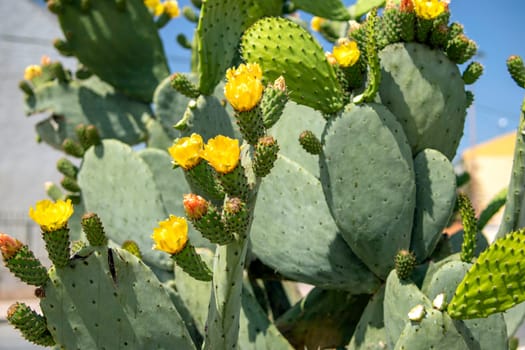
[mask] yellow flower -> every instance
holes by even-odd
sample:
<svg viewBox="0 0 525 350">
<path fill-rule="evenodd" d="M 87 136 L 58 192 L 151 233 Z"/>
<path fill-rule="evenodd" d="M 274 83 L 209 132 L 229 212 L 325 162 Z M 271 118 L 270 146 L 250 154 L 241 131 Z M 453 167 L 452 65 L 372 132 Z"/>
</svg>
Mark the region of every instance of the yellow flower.
<svg viewBox="0 0 525 350">
<path fill-rule="evenodd" d="M 158 16 L 162 14 L 164 10 L 164 6 L 165 5 L 161 4 L 160 0 L 144 0 L 144 3 L 147 8 L 151 11 L 152 11 L 155 16 Z"/>
<path fill-rule="evenodd" d="M 338 64 L 342 67 L 349 67 L 355 64 L 358 60 L 360 56 L 360 52 L 356 42 L 348 40 L 344 40 L 337 45 L 333 47 L 333 55 Z"/>
<path fill-rule="evenodd" d="M 446 10 L 448 6 L 447 2 L 442 1 L 438 0 L 414 0 L 414 8 L 417 16 L 421 18 L 429 20 L 433 19 L 437 17 Z"/>
<path fill-rule="evenodd" d="M 233 139 L 220 135 L 219 135 L 214 138 L 210 139 L 203 149 L 202 157 L 219 173 L 224 174 L 229 173 L 235 169 L 239 161 L 240 151 L 239 143 L 237 139 Z"/>
<path fill-rule="evenodd" d="M 24 79 L 29 81 L 34 79 L 36 77 L 40 76 L 42 73 L 42 68 L 38 65 L 31 65 L 27 67 L 26 66 L 24 73 Z"/>
<path fill-rule="evenodd" d="M 186 246 L 188 239 L 188 225 L 186 219 L 172 215 L 170 215 L 169 219 L 159 222 L 159 226 L 155 228 L 151 237 L 155 242 L 153 249 L 160 250 L 170 254 L 178 254 Z"/>
<path fill-rule="evenodd" d="M 230 67 L 226 73 L 227 82 L 225 86 L 225 95 L 227 99 L 236 111 L 248 111 L 254 108 L 259 102 L 262 96 L 263 91 L 262 76 L 262 71 L 260 67 L 257 63 L 250 63 L 246 64 L 242 64 L 236 69 Z"/>
<path fill-rule="evenodd" d="M 325 22 L 325 19 L 317 16 L 313 16 L 311 20 L 310 25 L 313 31 L 319 32 L 323 23 Z"/>
<path fill-rule="evenodd" d="M 73 213 L 74 209 L 70 199 L 66 200 L 67 201 L 59 200 L 54 203 L 49 200 L 42 200 L 37 202 L 35 208 L 31 207 L 29 210 L 29 216 L 41 227 L 44 232 L 52 232 L 63 228 L 67 225 L 67 221 Z"/>
<path fill-rule="evenodd" d="M 178 17 L 180 12 L 179 9 L 177 1 L 173 0 L 169 0 L 165 2 L 164 3 L 164 12 L 167 13 L 170 18 L 173 18 Z"/>
<path fill-rule="evenodd" d="M 193 133 L 190 137 L 184 137 L 177 140 L 168 150 L 175 163 L 180 166 L 184 169 L 187 170 L 191 169 L 199 163 L 201 157 L 201 153 L 203 149 L 203 140 L 201 136 L 197 134 Z"/>
</svg>

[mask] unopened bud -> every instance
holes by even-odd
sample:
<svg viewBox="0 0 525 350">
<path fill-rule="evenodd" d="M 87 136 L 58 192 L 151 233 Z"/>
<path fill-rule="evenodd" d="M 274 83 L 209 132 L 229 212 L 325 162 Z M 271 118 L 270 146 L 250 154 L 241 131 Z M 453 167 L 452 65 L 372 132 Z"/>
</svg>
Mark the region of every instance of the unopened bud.
<svg viewBox="0 0 525 350">
<path fill-rule="evenodd" d="M 0 233 L 0 250 L 2 254 L 4 260 L 6 261 L 13 257 L 22 247 L 24 245 L 20 241 L 6 234 L 2 233 Z"/>
<path fill-rule="evenodd" d="M 207 200 L 200 196 L 192 193 L 184 195 L 183 200 L 183 204 L 187 217 L 192 220 L 198 220 L 207 213 L 209 204 Z"/>
</svg>

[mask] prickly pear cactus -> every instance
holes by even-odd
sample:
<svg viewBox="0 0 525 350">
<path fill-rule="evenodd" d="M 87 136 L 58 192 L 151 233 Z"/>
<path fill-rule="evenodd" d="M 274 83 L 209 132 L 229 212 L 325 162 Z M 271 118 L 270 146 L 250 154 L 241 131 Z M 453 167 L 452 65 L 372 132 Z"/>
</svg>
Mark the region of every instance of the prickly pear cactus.
<svg viewBox="0 0 525 350">
<path fill-rule="evenodd" d="M 0 233 L 0 250 L 8 268 L 23 281 L 38 287 L 43 316 L 18 303 L 9 310 L 8 320 L 34 343 L 72 348 L 288 349 L 292 348 L 405 349 L 508 349 L 509 339 L 525 317 L 520 262 L 525 245 L 523 234 L 523 112 L 520 124 L 511 183 L 477 218 L 466 194 L 459 193 L 452 162 L 462 136 L 467 108 L 473 101 L 473 94 L 465 89 L 482 75 L 484 66 L 471 60 L 478 49 L 459 23 L 451 23 L 447 0 L 359 1 L 348 9 L 341 0 L 245 1 L 194 0 L 182 10 L 174 0 L 47 0 L 47 7 L 56 15 L 65 36 L 53 44 L 62 54 L 76 57 L 81 64 L 74 73 L 44 57 L 41 66 L 29 66 L 19 87 L 24 91 L 27 113 L 48 112 L 51 116 L 36 126 L 41 140 L 81 160 L 77 163 L 61 158 L 56 167 L 65 178 L 47 191 L 56 203 L 41 201 L 29 214 L 40 225 L 53 265 L 48 271 L 21 242 Z M 179 13 L 196 26 L 193 39 L 178 34 L 177 42 L 192 54 L 191 73 L 169 72 L 158 31 Z M 505 214 L 495 242 L 489 246 L 482 233 L 487 221 L 505 203 Z M 327 53 L 297 15 L 297 9 L 313 14 L 312 28 L 335 45 Z M 512 78 L 523 88 L 525 79 L 523 60 L 514 55 L 506 62 Z M 449 238 L 442 233 L 459 211 L 464 229 Z M 307 295 L 297 295 L 298 281 L 315 286 Z M 83 233 L 72 229 L 84 211 L 97 212 L 83 215 Z M 74 205 L 77 212 L 66 226 Z M 71 245 L 71 236 L 81 241 Z"/>
</svg>

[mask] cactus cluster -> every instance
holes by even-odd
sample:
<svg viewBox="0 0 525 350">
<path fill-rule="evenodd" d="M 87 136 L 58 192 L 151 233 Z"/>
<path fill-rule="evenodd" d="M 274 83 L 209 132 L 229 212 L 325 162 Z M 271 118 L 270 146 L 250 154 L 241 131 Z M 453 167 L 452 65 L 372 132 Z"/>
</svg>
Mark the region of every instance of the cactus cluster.
<svg viewBox="0 0 525 350">
<path fill-rule="evenodd" d="M 198 1 L 180 11 L 173 0 L 47 0 L 47 7 L 56 15 L 65 37 L 53 43 L 60 53 L 77 58 L 80 67 L 73 73 L 46 58 L 40 66 L 29 66 L 20 87 L 25 93 L 26 113 L 48 112 L 51 116 L 35 127 L 41 140 L 81 160 L 59 159 L 57 169 L 65 176 L 60 186 L 47 186 L 53 201 L 40 201 L 29 214 L 40 225 L 52 266 L 47 270 L 24 244 L 1 233 L 0 248 L 6 266 L 21 280 L 36 287 L 43 316 L 18 302 L 9 311 L 8 319 L 29 341 L 46 346 L 56 345 L 68 349 L 167 348 L 188 349 L 281 349 L 306 348 L 389 349 L 505 349 L 525 315 L 521 261 L 525 244 L 523 236 L 523 116 L 518 132 L 514 170 L 509 187 L 477 218 L 466 195 L 457 193 L 458 185 L 451 161 L 456 153 L 473 94 L 465 89 L 482 75 L 483 65 L 472 60 L 477 48 L 459 23 L 451 23 L 446 0 L 388 0 L 382 12 L 359 3 L 347 10 L 340 0 Z M 180 34 L 176 40 L 192 53 L 191 72 L 170 74 L 158 30 L 180 13 L 197 25 L 193 41 Z M 498 240 L 489 246 L 480 233 L 489 219 L 505 203 L 506 207 Z M 293 11 L 300 9 L 314 15 L 313 28 L 334 43 L 333 52 L 326 52 Z M 514 55 L 507 61 L 509 72 L 519 86 L 524 87 L 525 76 L 522 59 Z M 442 234 L 456 210 L 462 217 L 464 230 L 449 238 Z M 301 300 L 296 282 L 309 283 L 315 287 Z M 143 150 L 131 147 L 144 142 Z"/>
</svg>

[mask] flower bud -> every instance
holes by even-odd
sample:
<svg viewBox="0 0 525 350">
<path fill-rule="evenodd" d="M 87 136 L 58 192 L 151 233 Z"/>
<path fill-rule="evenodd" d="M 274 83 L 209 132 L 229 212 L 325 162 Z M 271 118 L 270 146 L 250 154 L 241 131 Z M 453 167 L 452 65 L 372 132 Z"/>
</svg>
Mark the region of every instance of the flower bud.
<svg viewBox="0 0 525 350">
<path fill-rule="evenodd" d="M 20 241 L 6 234 L 2 233 L 0 233 L 0 251 L 2 254 L 4 260 L 6 261 L 13 257 L 22 247 L 24 245 Z"/>
<path fill-rule="evenodd" d="M 187 217 L 192 220 L 198 220 L 207 213 L 209 204 L 207 200 L 200 196 L 192 193 L 188 194 L 185 194 L 183 198 L 183 204 Z"/>
</svg>

